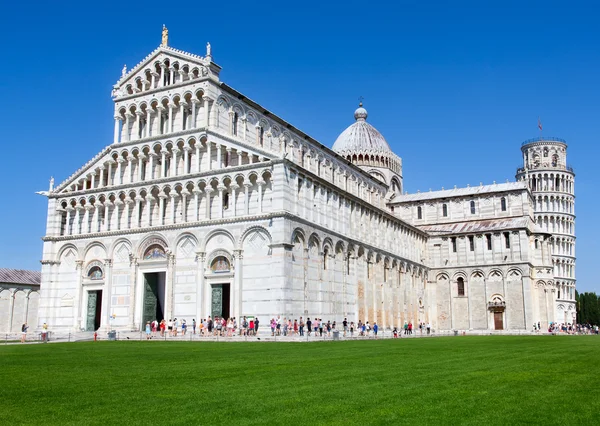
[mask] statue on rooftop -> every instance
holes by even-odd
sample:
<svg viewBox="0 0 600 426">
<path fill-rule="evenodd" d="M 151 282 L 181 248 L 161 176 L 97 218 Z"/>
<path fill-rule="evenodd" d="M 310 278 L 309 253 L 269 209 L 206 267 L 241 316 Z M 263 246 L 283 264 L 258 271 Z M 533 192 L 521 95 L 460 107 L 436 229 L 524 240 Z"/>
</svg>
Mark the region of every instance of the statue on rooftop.
<svg viewBox="0 0 600 426">
<path fill-rule="evenodd" d="M 168 44 L 168 31 L 167 27 L 163 24 L 162 35 L 162 39 L 161 46 L 162 46 L 166 47 Z"/>
</svg>

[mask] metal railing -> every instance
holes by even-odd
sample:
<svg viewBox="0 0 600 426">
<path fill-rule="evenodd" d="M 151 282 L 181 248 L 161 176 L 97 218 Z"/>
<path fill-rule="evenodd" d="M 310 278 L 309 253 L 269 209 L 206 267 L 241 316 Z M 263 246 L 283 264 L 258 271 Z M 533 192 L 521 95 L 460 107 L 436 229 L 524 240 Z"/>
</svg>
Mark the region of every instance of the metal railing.
<svg viewBox="0 0 600 426">
<path fill-rule="evenodd" d="M 537 166 L 532 166 L 527 169 L 524 167 L 519 165 L 516 169 L 517 169 L 517 173 L 523 173 L 527 171 L 527 170 L 532 171 L 534 171 L 540 169 L 546 170 L 551 169 L 566 171 L 573 173 L 574 173 L 574 169 L 572 166 L 568 165 L 544 166 L 540 165 L 536 167 Z"/>
<path fill-rule="evenodd" d="M 529 139 L 522 142 L 522 146 L 524 146 L 531 143 L 542 142 L 558 142 L 566 144 L 566 140 L 556 137 L 547 137 L 543 136 L 545 137 L 538 137 Z"/>
</svg>

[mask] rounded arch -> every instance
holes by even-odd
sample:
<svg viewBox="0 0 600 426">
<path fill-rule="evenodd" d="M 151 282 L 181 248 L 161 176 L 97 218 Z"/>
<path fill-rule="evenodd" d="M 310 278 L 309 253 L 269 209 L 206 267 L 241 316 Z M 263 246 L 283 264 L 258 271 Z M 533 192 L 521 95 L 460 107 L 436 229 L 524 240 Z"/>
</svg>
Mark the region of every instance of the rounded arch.
<svg viewBox="0 0 600 426">
<path fill-rule="evenodd" d="M 290 243 L 294 245 L 296 244 L 297 240 L 302 244 L 302 248 L 306 248 L 306 236 L 304 231 L 300 228 L 295 228 L 292 233 L 291 236 Z"/>
<path fill-rule="evenodd" d="M 169 247 L 167 242 L 167 238 L 162 235 L 163 234 L 157 233 L 152 233 L 142 240 L 139 245 L 138 251 L 139 257 L 143 259 L 146 252 L 151 246 L 157 245 L 162 247 L 165 252 L 165 254 Z"/>
<path fill-rule="evenodd" d="M 69 249 L 74 251 L 76 258 L 79 258 L 79 252 L 78 247 L 71 243 L 68 243 L 61 247 L 57 254 L 56 260 L 60 260 L 61 258 Z"/>
<path fill-rule="evenodd" d="M 459 279 L 457 278 L 461 278 L 466 281 L 467 279 L 467 274 L 463 271 L 456 271 L 452 277 L 453 281 L 455 281 Z"/>
<path fill-rule="evenodd" d="M 235 243 L 236 241 L 234 237 L 230 232 L 225 229 L 221 228 L 217 229 L 215 229 L 209 232 L 205 237 L 203 242 L 202 251 L 206 251 L 207 246 L 210 241 L 215 237 L 219 235 L 221 235 L 224 237 L 229 239 L 231 244 L 235 247 Z"/>
<path fill-rule="evenodd" d="M 327 238 L 324 238 L 321 248 L 322 251 L 325 251 L 326 247 L 328 249 L 330 253 L 333 253 L 333 249 L 334 245 L 332 239 L 329 237 L 325 237 Z"/>
<path fill-rule="evenodd" d="M 89 259 L 99 257 L 97 254 L 93 254 L 90 256 L 88 256 L 93 249 L 96 248 L 100 248 L 103 252 L 105 256 L 107 255 L 108 251 L 105 245 L 101 242 L 97 241 L 92 241 L 94 242 L 89 243 L 84 250 L 84 259 L 89 260 Z"/>
<path fill-rule="evenodd" d="M 248 236 L 255 232 L 257 232 L 264 233 L 267 237 L 270 245 L 272 241 L 272 237 L 270 233 L 265 227 L 258 225 L 253 225 L 255 226 L 251 226 L 244 231 L 239 239 L 238 244 L 238 248 L 242 249 L 244 242 Z M 293 233 L 292 242 L 293 243 L 294 234 Z"/>
</svg>

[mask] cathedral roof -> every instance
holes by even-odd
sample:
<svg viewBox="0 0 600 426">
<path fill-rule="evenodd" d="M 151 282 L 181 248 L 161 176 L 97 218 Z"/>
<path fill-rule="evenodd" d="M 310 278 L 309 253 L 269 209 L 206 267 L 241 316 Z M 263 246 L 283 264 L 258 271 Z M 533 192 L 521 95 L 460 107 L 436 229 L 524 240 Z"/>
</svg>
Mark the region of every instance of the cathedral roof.
<svg viewBox="0 0 600 426">
<path fill-rule="evenodd" d="M 472 221 L 458 222 L 443 224 L 436 224 L 419 226 L 420 229 L 432 235 L 456 234 L 467 233 L 480 233 L 513 229 L 518 229 L 527 228 L 534 225 L 526 215 L 521 217 L 494 219 L 489 219 Z"/>
<path fill-rule="evenodd" d="M 355 122 L 347 128 L 339 135 L 332 148 L 336 152 L 341 154 L 356 153 L 361 153 L 392 152 L 388 143 L 380 132 L 366 121 L 368 115 L 367 110 L 363 108 L 361 103 L 359 107 L 354 114 Z"/>
<path fill-rule="evenodd" d="M 527 186 L 526 182 L 520 181 L 518 182 L 510 182 L 488 185 L 484 185 L 443 190 L 401 195 L 396 197 L 393 202 L 394 203 L 413 202 L 437 199 L 467 196 L 473 196 L 486 193 L 501 192 L 520 190 L 526 190 Z"/>
<path fill-rule="evenodd" d="M 40 285 L 41 281 L 41 272 L 39 271 L 24 270 L 4 268 L 0 268 L 0 283 L 9 284 L 34 285 Z"/>
</svg>

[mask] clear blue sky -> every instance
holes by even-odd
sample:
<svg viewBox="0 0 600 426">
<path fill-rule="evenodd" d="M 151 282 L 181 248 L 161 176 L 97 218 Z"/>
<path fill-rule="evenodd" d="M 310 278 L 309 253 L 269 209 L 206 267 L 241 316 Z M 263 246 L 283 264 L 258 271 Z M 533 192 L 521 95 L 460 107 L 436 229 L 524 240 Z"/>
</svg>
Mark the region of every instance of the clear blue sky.
<svg viewBox="0 0 600 426">
<path fill-rule="evenodd" d="M 162 23 L 168 25 L 172 47 L 204 55 L 207 40 L 212 44 L 214 60 L 223 67 L 222 80 L 330 147 L 346 126 L 352 123 L 358 96 L 364 96 L 370 122 L 380 130 L 403 161 L 406 188 L 409 192 L 512 180 L 521 160 L 520 145 L 523 140 L 538 136 L 537 117 L 541 116 L 546 136 L 563 137 L 569 144 L 569 162 L 576 169 L 577 256 L 578 290 L 600 292 L 600 285 L 594 272 L 599 234 L 595 219 L 600 206 L 593 184 L 599 180 L 594 174 L 600 155 L 598 144 L 600 41 L 598 2 L 510 1 L 497 2 L 415 1 L 224 2 L 4 2 L 0 8 L 3 18 L 3 58 L 0 76 L 3 166 L 0 170 L 5 194 L 0 211 L 0 267 L 39 269 L 47 206 L 45 199 L 33 192 L 47 189 L 50 175 L 59 183 L 112 141 L 113 109 L 110 93 L 125 63 L 130 69 L 160 44 Z"/>
</svg>

